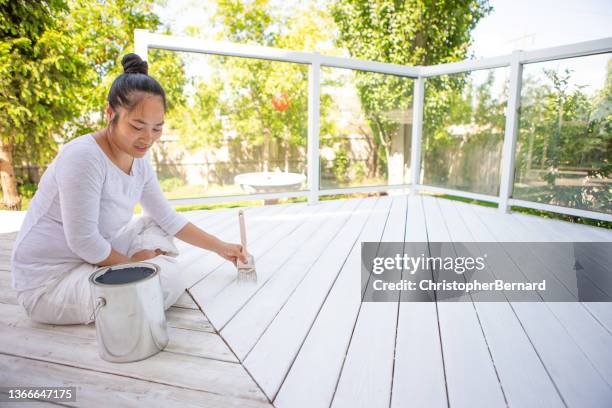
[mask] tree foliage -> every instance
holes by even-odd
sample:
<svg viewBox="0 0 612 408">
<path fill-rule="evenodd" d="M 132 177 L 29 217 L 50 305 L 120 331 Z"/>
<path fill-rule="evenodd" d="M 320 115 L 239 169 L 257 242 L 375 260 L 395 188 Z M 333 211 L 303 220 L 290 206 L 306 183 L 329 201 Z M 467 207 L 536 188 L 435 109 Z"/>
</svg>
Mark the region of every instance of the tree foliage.
<svg viewBox="0 0 612 408">
<path fill-rule="evenodd" d="M 574 73 L 571 69 L 560 70 L 545 68 L 528 76 L 523 87 L 521 117 L 517 153 L 515 197 L 544 203 L 605 212 L 612 212 L 612 165 L 610 161 L 612 154 L 612 58 L 608 58 L 605 85 L 591 96 L 586 93 L 583 86 L 571 84 Z"/>
<path fill-rule="evenodd" d="M 272 170 L 277 166 L 289 171 L 305 172 L 304 162 L 307 138 L 308 86 L 308 69 L 307 65 L 254 59 L 214 56 L 205 59 L 211 74 L 208 78 L 197 78 L 193 84 L 194 91 L 181 117 L 172 121 L 172 127 L 178 131 L 182 141 L 192 150 L 220 147 L 225 140 L 229 143 L 234 173 L 245 171 Z M 295 50 L 312 49 L 328 38 L 328 31 L 321 29 L 320 24 L 326 20 L 325 12 L 310 6 L 301 7 L 300 12 L 285 19 L 273 12 L 268 0 L 242 1 L 218 0 L 215 21 L 222 29 L 217 39 L 245 44 L 253 44 Z M 288 102 L 287 110 L 278 110 L 272 101 L 282 95 Z M 321 104 L 321 113 L 325 113 L 330 101 L 324 98 Z M 321 124 L 322 132 L 333 124 L 324 119 Z"/>
<path fill-rule="evenodd" d="M 487 1 L 475 0 L 451 1 L 436 1 L 408 0 L 404 1 L 382 0 L 367 2 L 356 0 L 339 0 L 332 8 L 332 14 L 339 29 L 338 45 L 347 49 L 352 57 L 364 59 L 411 66 L 440 64 L 465 59 L 471 40 L 471 33 L 480 19 L 491 10 Z M 356 84 L 363 108 L 370 122 L 376 143 L 384 149 L 384 154 L 380 156 L 383 161 L 392 154 L 391 139 L 399 137 L 400 128 L 397 122 L 389 118 L 388 113 L 394 110 L 407 111 L 412 105 L 412 81 L 399 77 L 388 75 L 384 76 L 361 71 L 356 73 Z M 460 87 L 461 83 L 438 80 L 428 82 L 429 97 L 426 107 L 426 116 L 438 119 L 448 113 L 451 101 L 444 95 Z"/>
<path fill-rule="evenodd" d="M 28 1 L 24 0 L 0 0 L 0 30 L 2 37 L 0 45 L 0 140 L 3 146 L 11 149 L 10 167 L 27 163 L 48 164 L 56 154 L 58 144 L 85 132 L 96 130 L 104 125 L 103 112 L 108 91 L 114 78 L 123 71 L 120 62 L 123 54 L 133 51 L 133 33 L 136 28 L 156 30 L 160 20 L 152 11 L 153 0 L 113 0 L 103 1 L 71 0 Z M 172 79 L 165 84 L 171 105 L 181 104 L 182 81 L 180 61 L 172 56 L 154 66 L 150 75 L 160 74 Z M 3 181 L 2 188 L 7 191 L 10 195 L 11 187 Z"/>
</svg>

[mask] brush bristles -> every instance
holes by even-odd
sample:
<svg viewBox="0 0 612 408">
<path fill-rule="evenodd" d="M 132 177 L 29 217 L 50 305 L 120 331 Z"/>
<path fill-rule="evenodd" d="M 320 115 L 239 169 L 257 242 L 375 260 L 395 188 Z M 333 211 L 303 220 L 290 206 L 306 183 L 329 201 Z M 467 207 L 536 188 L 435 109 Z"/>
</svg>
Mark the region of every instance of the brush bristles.
<svg viewBox="0 0 612 408">
<path fill-rule="evenodd" d="M 239 268 L 238 271 L 237 282 L 240 283 L 256 283 L 257 281 L 257 274 L 255 269 L 253 268 Z"/>
<path fill-rule="evenodd" d="M 237 279 L 239 283 L 253 283 L 257 282 L 257 274 L 256 274 L 254 258 L 251 254 L 247 254 L 247 263 L 242 263 L 239 259 L 237 262 L 237 267 L 238 275 Z"/>
</svg>

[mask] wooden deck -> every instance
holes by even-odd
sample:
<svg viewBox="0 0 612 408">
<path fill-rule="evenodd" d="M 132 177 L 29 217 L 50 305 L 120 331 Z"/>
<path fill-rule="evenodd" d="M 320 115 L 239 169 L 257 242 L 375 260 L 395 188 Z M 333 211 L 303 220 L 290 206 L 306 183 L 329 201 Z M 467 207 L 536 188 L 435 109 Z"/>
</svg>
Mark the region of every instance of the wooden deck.
<svg viewBox="0 0 612 408">
<path fill-rule="evenodd" d="M 302 203 L 249 208 L 246 213 L 251 253 L 255 255 L 258 277 L 257 285 L 238 285 L 234 266 L 215 255 L 179 242 L 182 266 L 190 288 L 186 296 L 168 312 L 171 342 L 166 350 L 145 361 L 126 364 L 110 364 L 97 357 L 94 326 L 50 326 L 31 323 L 17 304 L 10 288 L 8 261 L 13 233 L 0 238 L 0 383 L 15 385 L 77 385 L 77 405 L 230 406 L 329 407 L 612 407 L 612 303 L 495 303 L 473 302 L 458 303 L 360 302 L 360 241 L 411 241 L 486 242 L 521 241 L 612 241 L 612 231 L 517 214 L 502 215 L 494 209 L 424 196 L 395 196 L 326 201 L 310 207 Z M 238 242 L 237 209 L 191 212 L 187 217 L 207 231 L 229 241 Z M 521 269 L 521 254 L 509 254 L 508 261 Z M 555 274 L 543 266 L 542 273 Z M 610 262 L 606 266 L 612 281 Z M 610 261 L 604 256 L 595 262 Z"/>
</svg>

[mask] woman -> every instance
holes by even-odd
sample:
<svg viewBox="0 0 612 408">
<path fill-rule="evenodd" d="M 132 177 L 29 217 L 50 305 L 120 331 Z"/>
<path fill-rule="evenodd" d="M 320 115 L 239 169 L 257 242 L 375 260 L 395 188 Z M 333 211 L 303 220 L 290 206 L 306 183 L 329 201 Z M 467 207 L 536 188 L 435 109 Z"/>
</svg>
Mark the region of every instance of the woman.
<svg viewBox="0 0 612 408">
<path fill-rule="evenodd" d="M 135 205 L 140 202 L 144 211 L 170 237 L 174 236 L 188 243 L 214 252 L 235 264 L 237 260 L 246 261 L 241 245 L 225 242 L 201 230 L 171 208 L 161 191 L 154 170 L 145 157 L 146 152 L 161 135 L 167 103 L 164 90 L 156 80 L 148 75 L 148 64 L 135 54 L 126 54 L 122 61 L 124 72 L 115 79 L 108 94 L 105 112 L 109 124 L 102 130 L 75 138 L 64 146 L 42 176 L 14 245 L 11 260 L 13 287 L 17 290 L 18 300 L 32 320 L 45 323 L 64 324 L 91 323 L 93 307 L 88 277 L 99 266 L 108 266 L 134 261 L 147 261 L 157 263 L 161 269 L 161 280 L 167 309 L 184 290 L 178 271 L 171 268 L 160 250 L 142 250 L 129 257 L 113 245 L 114 237 L 132 218 Z"/>
</svg>

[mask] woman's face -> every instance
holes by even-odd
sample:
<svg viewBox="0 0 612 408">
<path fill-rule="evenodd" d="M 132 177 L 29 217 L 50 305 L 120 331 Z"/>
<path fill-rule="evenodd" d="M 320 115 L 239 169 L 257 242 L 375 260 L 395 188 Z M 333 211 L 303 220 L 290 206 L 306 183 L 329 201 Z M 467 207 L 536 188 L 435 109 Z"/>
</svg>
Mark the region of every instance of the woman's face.
<svg viewBox="0 0 612 408">
<path fill-rule="evenodd" d="M 144 156 L 153 143 L 161 137 L 164 120 L 164 108 L 162 98 L 156 95 L 146 95 L 134 108 L 130 113 L 123 107 L 118 108 L 119 119 L 115 126 L 111 129 L 111 135 L 113 144 L 126 153 L 135 158 L 140 158 Z M 110 106 L 107 106 L 106 113 L 109 121 L 114 114 Z"/>
</svg>

